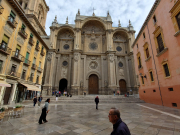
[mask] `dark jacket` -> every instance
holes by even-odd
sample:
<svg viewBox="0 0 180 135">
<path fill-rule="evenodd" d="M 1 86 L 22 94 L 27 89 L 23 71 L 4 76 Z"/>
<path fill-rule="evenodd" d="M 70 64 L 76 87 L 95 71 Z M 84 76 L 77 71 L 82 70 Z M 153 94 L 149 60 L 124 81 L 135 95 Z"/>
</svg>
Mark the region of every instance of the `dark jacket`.
<svg viewBox="0 0 180 135">
<path fill-rule="evenodd" d="M 40 97 L 38 99 L 39 102 L 43 100 L 42 99 L 44 98 Z"/>
<path fill-rule="evenodd" d="M 96 97 L 95 100 L 96 104 L 100 103 L 99 102 L 99 98 Z"/>
<path fill-rule="evenodd" d="M 37 98 L 34 98 L 33 101 L 35 104 L 37 102 Z"/>
<path fill-rule="evenodd" d="M 116 122 L 117 123 L 113 125 L 113 133 L 112 131 L 111 135 L 131 135 L 129 130 L 127 126 L 121 119 L 121 118 Z"/>
</svg>

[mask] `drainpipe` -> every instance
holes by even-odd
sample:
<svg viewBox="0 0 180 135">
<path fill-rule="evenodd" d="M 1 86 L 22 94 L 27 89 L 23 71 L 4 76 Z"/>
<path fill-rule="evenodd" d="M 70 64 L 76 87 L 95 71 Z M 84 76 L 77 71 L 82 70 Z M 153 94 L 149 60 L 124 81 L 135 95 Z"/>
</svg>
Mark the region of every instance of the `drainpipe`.
<svg viewBox="0 0 180 135">
<path fill-rule="evenodd" d="M 161 91 L 160 87 L 159 80 L 157 72 L 156 63 L 155 62 L 154 55 L 152 47 L 150 35 L 149 31 L 148 24 L 146 24 L 148 31 L 148 32 L 150 43 L 151 48 L 152 52 L 152 56 L 155 67 L 156 74 L 159 88 L 160 95 L 162 104 L 162 106 L 164 106 L 163 103 Z"/>
</svg>

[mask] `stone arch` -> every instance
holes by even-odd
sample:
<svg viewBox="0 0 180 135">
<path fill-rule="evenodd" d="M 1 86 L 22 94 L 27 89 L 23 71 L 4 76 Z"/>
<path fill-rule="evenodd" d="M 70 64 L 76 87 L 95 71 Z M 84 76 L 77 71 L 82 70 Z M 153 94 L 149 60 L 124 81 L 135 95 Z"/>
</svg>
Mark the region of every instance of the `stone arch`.
<svg viewBox="0 0 180 135">
<path fill-rule="evenodd" d="M 62 48 L 63 50 L 62 46 L 68 43 L 69 45 L 69 49 L 73 49 L 74 43 L 74 31 L 71 27 L 63 26 L 65 27 L 61 27 L 57 33 L 56 40 L 57 41 L 56 44 L 56 48 L 59 52 Z"/>
<path fill-rule="evenodd" d="M 100 80 L 101 80 L 101 76 L 98 72 L 94 71 L 92 71 L 88 73 L 86 77 L 86 80 L 88 80 L 90 75 L 93 74 L 97 75 L 99 79 Z"/>
<path fill-rule="evenodd" d="M 103 26 L 106 31 L 106 26 L 104 22 L 101 18 L 95 17 L 88 17 L 90 18 L 86 18 L 81 25 L 81 28 L 83 28 L 83 27 L 87 22 L 92 21 L 96 21 L 100 22 Z"/>
<path fill-rule="evenodd" d="M 119 28 L 115 30 L 114 29 L 113 35 L 114 37 L 114 34 L 118 33 L 116 32 L 121 33 L 125 35 L 125 38 L 129 39 L 129 35 L 127 30 L 123 28 Z"/>
</svg>

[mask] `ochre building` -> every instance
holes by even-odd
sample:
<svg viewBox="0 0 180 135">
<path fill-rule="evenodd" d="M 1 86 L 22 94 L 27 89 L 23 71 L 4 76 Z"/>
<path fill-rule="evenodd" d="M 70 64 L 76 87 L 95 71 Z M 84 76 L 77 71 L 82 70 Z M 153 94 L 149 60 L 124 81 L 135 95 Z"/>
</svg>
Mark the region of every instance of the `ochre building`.
<svg viewBox="0 0 180 135">
<path fill-rule="evenodd" d="M 44 0 L 31 0 L 27 1 L 19 0 L 21 1 L 13 0 L 1 0 L 0 3 L 0 100 L 1 104 L 11 104 L 12 102 L 16 103 L 21 102 L 24 100 L 34 98 L 32 97 L 38 93 L 36 92 L 41 92 L 41 87 L 46 54 L 48 47 L 45 43 L 40 36 L 47 36 L 45 32 L 45 25 L 46 15 L 49 9 L 46 4 Z"/>
<path fill-rule="evenodd" d="M 75 94 L 83 94 L 84 91 L 87 94 L 113 94 L 113 90 L 114 92 L 120 91 L 122 95 L 128 91 L 133 91 L 134 86 L 137 91 L 137 84 L 135 72 L 134 65 L 133 55 L 131 46 L 135 39 L 135 32 L 130 21 L 128 27 L 122 27 L 120 23 L 118 27 L 112 27 L 112 21 L 111 17 L 108 12 L 106 17 L 96 16 L 93 12 L 93 16 L 86 16 L 80 15 L 80 11 L 77 12 L 75 20 L 75 24 L 68 24 L 68 17 L 64 24 L 59 24 L 56 17 L 52 24 L 51 28 L 50 26 L 51 35 L 43 38 L 46 43 L 49 44 L 50 49 L 48 51 L 47 57 L 43 91 L 42 91 L 44 95 L 51 94 L 53 91 L 58 90 L 62 91 L 66 90 L 70 93 Z"/>
<path fill-rule="evenodd" d="M 179 64 L 180 54 L 179 52 L 180 48 L 180 0 L 156 0 L 140 31 L 132 47 L 133 47 L 135 66 L 136 72 L 139 77 L 139 83 L 140 81 L 139 90 L 139 94 L 141 99 L 149 103 L 151 103 L 170 107 L 179 108 L 180 110 L 180 62 Z"/>
</svg>

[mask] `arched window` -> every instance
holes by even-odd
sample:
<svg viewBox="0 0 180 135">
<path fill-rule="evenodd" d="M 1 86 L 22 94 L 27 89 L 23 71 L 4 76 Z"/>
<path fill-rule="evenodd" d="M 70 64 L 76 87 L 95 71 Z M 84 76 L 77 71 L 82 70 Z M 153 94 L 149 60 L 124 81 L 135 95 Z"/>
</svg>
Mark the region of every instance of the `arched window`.
<svg viewBox="0 0 180 135">
<path fill-rule="evenodd" d="M 22 0 L 20 0 L 19 3 L 22 7 Z"/>
</svg>

